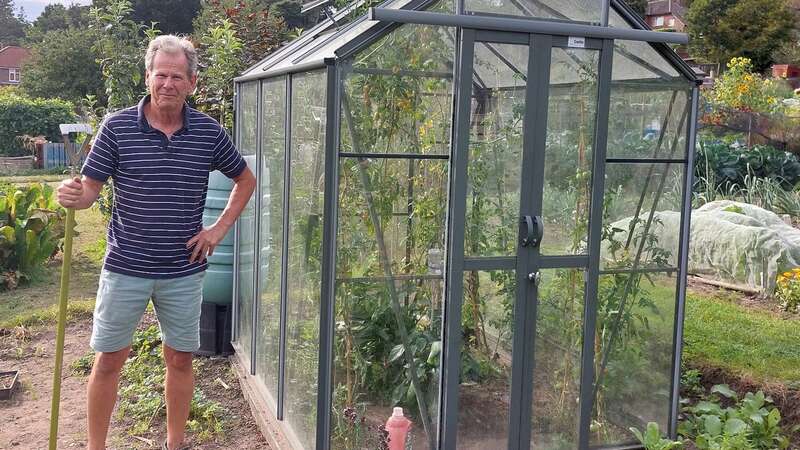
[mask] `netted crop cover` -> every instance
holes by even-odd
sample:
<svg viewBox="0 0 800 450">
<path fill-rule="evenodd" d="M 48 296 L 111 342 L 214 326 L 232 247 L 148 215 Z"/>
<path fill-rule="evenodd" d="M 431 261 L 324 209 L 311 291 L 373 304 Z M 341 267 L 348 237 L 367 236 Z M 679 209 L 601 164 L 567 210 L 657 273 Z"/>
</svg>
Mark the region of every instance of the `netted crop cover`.
<svg viewBox="0 0 800 450">
<path fill-rule="evenodd" d="M 769 292 L 774 291 L 777 274 L 800 265 L 800 231 L 783 221 L 777 214 L 750 204 L 724 200 L 709 203 L 693 211 L 692 215 L 689 254 L 689 272 L 708 276 L 718 280 L 739 284 Z M 660 247 L 668 250 L 677 249 L 680 213 L 672 211 L 661 211 L 654 214 L 653 225 L 648 233 L 656 236 Z M 631 217 L 615 222 L 612 226 L 621 230 L 617 234 L 627 233 Z M 669 264 L 675 264 L 678 255 L 676 251 L 670 251 Z M 646 254 L 642 259 L 646 261 Z"/>
</svg>

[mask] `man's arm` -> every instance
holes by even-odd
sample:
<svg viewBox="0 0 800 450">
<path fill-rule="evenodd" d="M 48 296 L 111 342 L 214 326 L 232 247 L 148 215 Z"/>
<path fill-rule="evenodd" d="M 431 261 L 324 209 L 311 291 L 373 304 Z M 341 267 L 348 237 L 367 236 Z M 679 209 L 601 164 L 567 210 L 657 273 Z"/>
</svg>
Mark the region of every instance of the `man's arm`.
<svg viewBox="0 0 800 450">
<path fill-rule="evenodd" d="M 82 178 L 77 176 L 73 178 L 64 180 L 57 189 L 57 200 L 60 205 L 66 208 L 79 209 L 85 209 L 91 206 L 97 199 L 104 183 L 100 181 L 84 175 Z"/>
<path fill-rule="evenodd" d="M 234 186 L 225 209 L 216 222 L 208 228 L 204 228 L 187 242 L 187 248 L 194 247 L 189 259 L 191 263 L 201 261 L 207 257 L 212 255 L 215 248 L 233 225 L 247 204 L 256 186 L 256 179 L 250 169 L 245 167 L 244 171 L 233 179 Z"/>
</svg>

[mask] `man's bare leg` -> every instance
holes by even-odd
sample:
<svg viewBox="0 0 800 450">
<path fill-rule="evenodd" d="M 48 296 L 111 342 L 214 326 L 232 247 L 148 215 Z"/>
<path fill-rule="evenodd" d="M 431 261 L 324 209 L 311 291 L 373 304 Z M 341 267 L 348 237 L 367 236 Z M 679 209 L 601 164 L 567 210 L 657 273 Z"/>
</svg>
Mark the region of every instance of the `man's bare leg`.
<svg viewBox="0 0 800 450">
<path fill-rule="evenodd" d="M 183 442 L 185 435 L 185 429 L 189 414 L 194 385 L 192 365 L 192 353 L 176 351 L 164 343 L 163 351 L 167 369 L 165 392 L 167 411 L 167 443 L 170 450 L 177 449 Z"/>
<path fill-rule="evenodd" d="M 119 379 L 121 370 L 129 354 L 130 346 L 115 352 L 97 352 L 95 358 L 87 389 L 88 450 L 105 450 L 105 444 L 108 432 L 110 420 L 117 397 Z"/>
</svg>

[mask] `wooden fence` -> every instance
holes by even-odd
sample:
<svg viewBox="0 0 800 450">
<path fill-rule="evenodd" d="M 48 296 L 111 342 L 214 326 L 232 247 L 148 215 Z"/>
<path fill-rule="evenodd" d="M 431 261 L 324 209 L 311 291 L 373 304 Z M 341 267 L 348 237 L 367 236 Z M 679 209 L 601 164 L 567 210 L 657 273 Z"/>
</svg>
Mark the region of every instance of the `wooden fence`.
<svg viewBox="0 0 800 450">
<path fill-rule="evenodd" d="M 0 173 L 5 174 L 13 174 L 23 170 L 33 168 L 34 159 L 33 156 L 22 156 L 20 157 L 0 157 Z"/>
<path fill-rule="evenodd" d="M 67 167 L 70 165 L 70 161 L 65 150 L 63 143 L 47 143 L 43 145 L 42 155 L 43 161 L 43 168 L 48 169 L 59 167 Z M 75 151 L 79 148 L 79 144 L 70 143 L 71 151 Z M 82 155 L 78 167 L 82 166 L 85 159 L 85 155 Z"/>
</svg>

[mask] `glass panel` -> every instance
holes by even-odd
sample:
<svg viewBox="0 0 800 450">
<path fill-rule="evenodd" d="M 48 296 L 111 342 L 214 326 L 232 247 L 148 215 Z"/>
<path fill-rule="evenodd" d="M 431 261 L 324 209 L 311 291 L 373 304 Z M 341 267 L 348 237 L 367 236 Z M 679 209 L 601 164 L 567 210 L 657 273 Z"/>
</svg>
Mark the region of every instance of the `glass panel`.
<svg viewBox="0 0 800 450">
<path fill-rule="evenodd" d="M 471 110 L 466 212 L 465 255 L 473 256 L 517 255 L 517 241 L 523 140 L 522 135 L 525 99 L 528 46 L 501 44 L 476 43 L 475 70 Z"/>
<path fill-rule="evenodd" d="M 337 263 L 336 338 L 335 346 L 333 448 L 350 449 L 379 448 L 380 435 L 378 427 L 388 419 L 392 406 L 402 406 L 413 421 L 413 448 L 425 449 L 436 437 L 438 410 L 438 380 L 443 283 L 444 243 L 447 206 L 447 177 L 448 161 L 442 160 L 341 158 L 340 163 L 340 184 Z M 407 367 L 415 367 L 417 379 L 413 379 Z"/>
<path fill-rule="evenodd" d="M 599 52 L 591 50 L 582 50 L 553 48 L 550 78 L 550 88 L 543 193 L 542 216 L 545 222 L 545 231 L 539 252 L 544 255 L 581 254 L 586 253 L 591 192 L 591 175 L 597 99 L 597 80 Z"/>
<path fill-rule="evenodd" d="M 674 89 L 666 88 L 660 80 L 641 82 L 616 82 L 612 84 L 610 103 L 607 158 L 665 158 L 684 159 L 686 155 L 686 125 L 689 119 L 690 97 L 688 86 Z"/>
<path fill-rule="evenodd" d="M 681 77 L 679 73 L 667 59 L 662 56 L 648 43 L 640 41 L 634 41 L 616 40 L 615 45 L 615 51 L 612 72 L 613 80 L 648 79 L 658 78 L 669 79 Z M 612 7 L 609 16 L 609 26 L 614 27 L 628 29 L 634 28 L 619 14 Z"/>
<path fill-rule="evenodd" d="M 418 278 L 391 281 L 377 276 L 370 281 L 349 281 L 341 278 L 337 286 L 336 312 L 334 408 L 332 420 L 331 448 L 346 450 L 377 449 L 388 448 L 383 426 L 391 415 L 393 406 L 400 406 L 412 424 L 405 448 L 424 450 L 434 448 L 437 435 L 441 340 L 441 323 L 443 300 L 443 284 L 440 274 L 435 274 L 432 279 Z"/>
<path fill-rule="evenodd" d="M 279 346 L 280 295 L 281 291 L 281 262 L 283 246 L 283 222 L 284 218 L 283 203 L 284 179 L 286 96 L 285 78 L 281 77 L 264 82 L 262 88 L 262 163 L 260 169 L 261 206 L 259 243 L 260 253 L 259 278 L 260 282 L 260 329 L 257 346 L 257 374 L 264 383 L 274 402 L 277 400 Z"/>
<path fill-rule="evenodd" d="M 424 63 L 425 59 L 417 61 L 412 60 L 394 59 L 399 54 L 394 51 L 398 49 L 400 54 L 410 50 L 418 53 L 433 50 L 439 44 L 438 40 L 445 39 L 444 33 L 440 39 L 426 40 L 420 40 L 418 35 L 425 35 L 419 30 L 429 27 L 417 25 L 407 25 L 391 32 L 388 36 L 380 41 L 384 43 L 389 42 L 397 42 L 397 48 L 388 47 L 380 51 L 388 53 L 387 57 L 393 64 Z M 311 48 L 305 52 L 299 52 L 291 57 L 291 61 L 296 64 L 304 62 L 319 61 L 325 58 L 335 57 L 338 50 L 346 44 L 357 40 L 371 31 L 371 29 L 380 22 L 364 20 L 350 28 L 343 28 L 341 32 L 336 35 L 326 37 L 327 41 L 321 46 L 306 54 Z M 448 13 L 453 13 L 453 0 L 438 1 L 426 9 L 426 11 Z M 409 0 L 403 0 L 388 7 L 394 9 L 405 9 Z M 366 49 L 361 52 L 362 55 L 371 55 L 370 49 Z M 412 42 L 418 45 L 414 48 L 408 44 Z M 445 28 L 432 27 L 432 29 L 442 30 Z M 452 43 L 452 37 L 448 41 Z M 314 45 L 319 45 L 315 41 Z"/>
<path fill-rule="evenodd" d="M 239 310 L 239 329 L 238 342 L 246 359 L 250 359 L 252 333 L 254 277 L 254 261 L 255 224 L 254 219 L 255 197 L 251 197 L 244 209 L 239 220 L 240 233 L 237 251 L 239 255 L 238 282 Z M 238 148 L 244 157 L 253 173 L 256 173 L 255 160 L 257 134 L 258 82 L 252 82 L 241 85 L 240 117 L 238 121 L 239 131 L 239 137 Z"/>
<path fill-rule="evenodd" d="M 469 450 L 502 449 L 508 446 L 511 383 L 512 345 L 514 329 L 514 308 L 516 297 L 516 271 L 511 271 L 464 272 L 464 300 L 462 310 L 462 326 L 463 334 L 459 393 L 458 448 Z"/>
<path fill-rule="evenodd" d="M 538 290 L 536 333 L 534 349 L 534 367 L 532 421 L 532 449 L 564 450 L 577 448 L 577 435 L 579 416 L 579 383 L 581 367 L 580 361 L 583 335 L 583 319 L 585 282 L 583 269 L 549 269 L 540 271 L 542 278 Z"/>
<path fill-rule="evenodd" d="M 387 268 L 384 264 L 384 256 L 393 275 L 428 274 L 433 266 L 442 272 L 446 212 L 447 208 L 447 184 L 448 160 L 365 159 L 360 162 L 355 158 L 342 158 L 340 169 L 339 232 L 337 258 L 338 277 L 351 278 L 385 276 Z M 374 222 L 373 213 L 379 221 L 378 227 Z"/>
<path fill-rule="evenodd" d="M 319 340 L 319 316 L 320 312 L 322 213 L 324 202 L 324 162 L 326 86 L 326 72 L 315 72 L 292 77 L 291 155 L 288 258 L 287 287 L 287 313 L 285 417 L 301 443 L 307 448 L 315 448 L 317 387 Z"/>
<path fill-rule="evenodd" d="M 603 231 L 601 250 L 601 269 L 677 267 L 683 191 L 684 167 L 679 164 L 606 164 L 606 186 L 604 202 Z"/>
<path fill-rule="evenodd" d="M 497 14 L 526 16 L 540 18 L 565 20 L 585 22 L 600 22 L 602 0 L 465 0 L 465 7 L 468 11 L 492 13 Z"/>
<path fill-rule="evenodd" d="M 677 282 L 674 275 L 661 274 L 621 273 L 600 277 L 599 286 L 595 368 L 599 389 L 594 400 L 592 443 L 606 445 L 638 442 L 629 431 L 629 427 L 635 427 L 643 432 L 648 422 L 657 422 L 662 430 L 666 430 L 668 425 L 674 318 Z"/>
<path fill-rule="evenodd" d="M 453 45 L 442 27 L 405 25 L 363 51 L 355 58 L 353 70 L 344 82 L 346 96 L 343 100 L 342 140 L 341 152 L 359 152 L 449 154 L 449 147 L 452 113 L 452 89 Z"/>
</svg>

